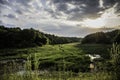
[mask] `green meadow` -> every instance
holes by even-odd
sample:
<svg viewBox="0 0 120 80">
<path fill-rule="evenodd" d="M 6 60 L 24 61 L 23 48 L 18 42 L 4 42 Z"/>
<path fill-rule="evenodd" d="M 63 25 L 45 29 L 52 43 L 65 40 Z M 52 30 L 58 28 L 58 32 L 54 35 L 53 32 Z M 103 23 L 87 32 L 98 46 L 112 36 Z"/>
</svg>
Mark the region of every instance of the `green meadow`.
<svg viewBox="0 0 120 80">
<path fill-rule="evenodd" d="M 72 43 L 68 43 L 70 44 L 66 44 L 50 45 L 45 45 L 41 47 L 28 48 L 16 49 L 1 49 L 0 52 L 1 53 L 0 56 L 0 60 L 8 59 L 17 58 L 25 58 L 29 55 L 36 54 L 38 58 L 39 57 L 41 59 L 53 59 L 62 57 L 73 56 L 77 56 L 79 57 L 86 54 L 94 54 L 107 55 L 108 57 L 109 53 L 109 49 L 111 48 L 111 45 L 97 44 L 86 44 Z M 103 57 L 105 57 L 104 55 Z"/>
<path fill-rule="evenodd" d="M 5 65 L 1 67 L 0 65 L 0 68 L 3 68 L 1 71 L 3 75 L 1 75 L 1 79 L 4 80 L 111 80 L 111 72 L 107 72 L 106 70 L 106 65 L 103 65 L 106 63 L 107 65 L 107 61 L 109 61 L 111 57 L 110 56 L 110 50 L 112 46 L 113 45 L 95 44 L 84 44 L 74 43 L 70 43 L 68 44 L 49 45 L 45 45 L 41 47 L 28 48 L 16 49 L 4 49 L 0 50 L 0 59 L 2 61 L 12 60 L 13 61 L 13 62 L 8 61 L 9 64 Z M 97 63 L 97 71 L 93 72 L 90 72 L 89 63 L 90 65 L 90 58 L 85 54 L 90 54 L 94 55 L 95 54 L 99 54 L 101 57 L 101 61 L 100 59 Z M 25 71 L 21 74 L 17 73 L 19 72 L 19 68 L 20 62 L 14 61 L 13 60 L 17 60 L 18 59 L 25 60 L 25 62 L 23 65 L 25 69 L 24 69 Z M 109 67 L 107 67 L 108 71 L 109 69 Z M 13 67 L 10 67 L 11 66 Z"/>
</svg>

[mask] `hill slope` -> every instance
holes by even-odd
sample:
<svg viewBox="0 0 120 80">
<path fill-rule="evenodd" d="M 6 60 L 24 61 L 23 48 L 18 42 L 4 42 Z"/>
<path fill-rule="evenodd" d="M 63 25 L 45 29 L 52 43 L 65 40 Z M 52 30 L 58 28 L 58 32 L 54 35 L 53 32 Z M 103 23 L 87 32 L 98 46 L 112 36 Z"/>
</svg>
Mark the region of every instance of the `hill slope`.
<svg viewBox="0 0 120 80">
<path fill-rule="evenodd" d="M 118 29 L 119 30 L 114 30 L 110 32 L 98 32 L 91 34 L 88 35 L 83 38 L 81 43 L 84 44 L 89 43 L 93 44 L 91 43 L 105 44 L 118 43 L 120 43 L 120 30 Z"/>
<path fill-rule="evenodd" d="M 80 38 L 72 37 L 59 37 L 54 35 L 48 34 L 46 34 L 37 30 L 33 29 L 34 28 L 28 29 L 23 29 L 23 30 L 18 27 L 16 28 L 9 28 L 2 26 L 0 26 L 0 49 L 3 48 L 21 48 L 30 47 L 41 46 L 47 44 L 62 44 L 67 43 L 76 42 L 80 41 Z"/>
</svg>

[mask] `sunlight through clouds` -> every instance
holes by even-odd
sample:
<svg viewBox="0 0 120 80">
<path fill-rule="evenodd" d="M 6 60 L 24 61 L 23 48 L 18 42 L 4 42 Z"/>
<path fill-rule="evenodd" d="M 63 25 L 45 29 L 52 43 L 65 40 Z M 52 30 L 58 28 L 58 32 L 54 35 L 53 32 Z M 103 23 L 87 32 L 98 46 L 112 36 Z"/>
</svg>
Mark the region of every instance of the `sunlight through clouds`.
<svg viewBox="0 0 120 80">
<path fill-rule="evenodd" d="M 120 18 L 116 13 L 115 15 L 116 10 L 117 9 L 115 9 L 118 4 L 115 4 L 114 6 L 104 11 L 100 17 L 96 19 L 86 19 L 83 21 L 83 25 L 88 27 L 95 28 L 103 28 L 105 27 L 112 28 L 110 27 L 114 28 L 115 26 L 119 26 L 120 25 L 119 20 L 120 22 Z"/>
<path fill-rule="evenodd" d="M 101 30 L 102 31 L 106 30 L 104 27 L 108 29 L 115 28 L 113 29 L 120 28 L 120 18 L 119 7 L 120 3 L 119 0 L 111 1 L 113 0 L 93 0 L 95 1 L 87 0 L 0 0 L 0 25 L 4 25 L 8 27 L 12 27 L 9 25 L 14 25 L 13 27 L 29 28 L 31 27 L 40 30 L 44 31 L 42 32 L 57 34 L 65 36 L 69 35 L 70 36 L 83 36 L 89 33 Z M 62 34 L 65 32 L 67 34 Z M 84 31 L 85 33 L 82 32 Z"/>
<path fill-rule="evenodd" d="M 99 18 L 94 20 L 88 19 L 84 20 L 83 23 L 84 26 L 92 28 L 101 28 L 105 26 L 106 22 L 104 18 Z"/>
<path fill-rule="evenodd" d="M 104 2 L 103 0 L 99 0 L 99 6 L 100 8 L 104 8 L 104 4 L 103 6 Z"/>
</svg>

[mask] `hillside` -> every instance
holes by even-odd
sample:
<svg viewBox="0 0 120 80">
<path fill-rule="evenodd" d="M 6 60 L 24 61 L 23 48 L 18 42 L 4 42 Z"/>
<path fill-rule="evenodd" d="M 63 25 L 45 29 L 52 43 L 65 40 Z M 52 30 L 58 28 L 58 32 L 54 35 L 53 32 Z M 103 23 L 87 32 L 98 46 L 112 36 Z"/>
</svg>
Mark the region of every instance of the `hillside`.
<svg viewBox="0 0 120 80">
<path fill-rule="evenodd" d="M 27 60 L 25 59 L 30 55 L 32 55 L 33 58 L 35 54 L 38 59 L 40 63 L 40 68 L 43 69 L 53 69 L 60 67 L 58 68 L 62 68 L 63 60 L 64 58 L 66 65 L 67 63 L 66 68 L 67 70 L 71 70 L 75 72 L 79 71 L 81 72 L 85 72 L 89 70 L 89 68 L 88 67 L 90 62 L 89 57 L 84 56 L 87 54 L 97 54 L 101 55 L 104 59 L 108 59 L 109 57 L 109 52 L 106 50 L 112 46 L 108 45 L 98 45 L 96 44 L 88 46 L 90 45 L 81 45 L 78 43 L 70 43 L 70 44 L 54 45 L 47 45 L 40 47 L 31 48 L 17 49 L 6 49 L 0 50 L 0 61 L 5 60 L 12 60 L 19 59 L 23 59 Z"/>
<path fill-rule="evenodd" d="M 76 42 L 80 41 L 80 38 L 72 37 L 59 37 L 54 35 L 48 34 L 46 34 L 37 30 L 33 29 L 34 28 L 28 29 L 23 29 L 23 30 L 18 27 L 16 28 L 9 28 L 2 26 L 0 26 L 0 48 L 21 48 L 30 47 L 41 46 L 47 44 L 53 44 L 51 45 L 56 44 L 62 44 L 67 43 Z"/>
<path fill-rule="evenodd" d="M 119 30 L 115 30 L 108 32 L 98 32 L 91 34 L 88 35 L 83 38 L 81 43 L 83 44 L 87 44 L 87 43 L 91 44 L 95 43 L 100 44 L 109 44 L 116 43 L 120 43 L 120 30 L 118 29 Z"/>
</svg>

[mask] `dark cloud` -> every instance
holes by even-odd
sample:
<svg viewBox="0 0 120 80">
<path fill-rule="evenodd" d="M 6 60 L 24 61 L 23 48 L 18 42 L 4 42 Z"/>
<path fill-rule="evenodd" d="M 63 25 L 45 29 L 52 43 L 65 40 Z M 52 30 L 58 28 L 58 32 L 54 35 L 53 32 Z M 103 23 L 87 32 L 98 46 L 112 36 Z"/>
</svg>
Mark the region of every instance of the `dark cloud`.
<svg viewBox="0 0 120 80">
<path fill-rule="evenodd" d="M 18 14 L 22 14 L 26 12 L 32 13 L 31 12 L 30 10 L 31 6 L 29 3 L 34 0 L 0 0 L 0 13 L 2 13 L 2 10 L 7 9 L 8 9 L 12 11 L 13 11 Z M 4 15 L 7 17 L 11 18 L 15 18 L 15 16 L 13 15 Z M 7 13 L 11 14 L 12 14 L 10 11 Z M 11 13 L 9 13 L 9 12 L 10 12 Z M 3 12 L 3 14 L 4 14 L 4 13 Z"/>
<path fill-rule="evenodd" d="M 117 8 L 116 9 L 117 11 L 115 12 L 120 13 L 120 3 L 119 1 Z"/>
<path fill-rule="evenodd" d="M 0 0 L 0 5 L 4 5 L 11 6 L 11 1 L 14 1 L 12 0 Z"/>
<path fill-rule="evenodd" d="M 113 6 L 115 3 L 119 2 L 119 0 L 104 0 L 104 5 L 106 8 L 109 7 Z"/>
<path fill-rule="evenodd" d="M 103 4 L 104 2 L 103 6 L 106 8 L 104 9 L 101 7 L 100 6 L 99 0 L 51 0 L 52 2 L 55 6 L 57 8 L 56 11 L 57 12 L 61 11 L 64 12 L 64 13 L 69 15 L 68 19 L 73 20 L 82 20 L 84 18 L 96 18 L 100 16 L 100 14 L 98 14 L 98 12 L 103 11 L 108 8 L 111 7 L 116 3 L 120 3 L 120 0 L 103 0 Z M 69 5 L 68 7 L 67 4 L 71 4 L 75 6 L 75 8 L 73 9 L 69 9 Z M 118 6 L 117 5 L 118 12 L 120 9 L 120 7 Z M 59 14 L 57 14 L 54 12 L 55 13 L 51 13 L 55 15 L 53 16 L 57 15 Z"/>
<path fill-rule="evenodd" d="M 3 9 L 3 5 L 9 5 L 8 1 L 4 0 L 0 0 L 0 14 L 2 9 Z"/>
<path fill-rule="evenodd" d="M 33 0 L 15 0 L 16 2 L 22 4 L 20 5 L 29 6 L 31 5 L 27 4 Z"/>
<path fill-rule="evenodd" d="M 100 16 L 100 14 L 98 14 L 98 12 L 106 10 L 99 7 L 99 0 L 50 0 L 52 4 L 56 7 L 56 10 L 54 11 L 51 9 L 44 9 L 47 11 L 51 14 L 52 17 L 57 18 L 59 17 L 57 16 L 63 16 L 60 12 L 60 11 L 68 15 L 69 15 L 67 19 L 70 20 L 82 20 L 84 18 L 96 18 Z M 31 1 L 35 1 L 33 0 L 0 0 L 0 4 L 8 5 L 8 4 L 13 6 L 15 9 L 14 10 L 15 12 L 19 14 L 23 14 L 25 12 L 30 12 L 30 13 L 32 12 L 28 9 L 32 6 L 29 4 Z M 104 5 L 106 9 L 112 6 L 116 3 L 120 3 L 120 0 L 103 0 L 104 2 L 104 4 L 102 5 Z M 72 9 L 68 9 L 71 8 L 67 5 L 69 4 L 73 4 L 72 5 L 76 7 Z M 15 8 L 15 6 L 11 5 L 14 4 L 15 3 L 17 4 L 21 4 L 19 5 L 20 7 L 17 7 Z M 120 10 L 120 7 L 118 6 L 119 8 L 117 8 L 118 13 Z M 26 7 L 24 8 L 19 8 L 21 7 L 22 6 Z M 51 5 L 47 5 L 45 6 L 49 6 Z M 38 7 L 37 9 L 39 9 Z"/>
<path fill-rule="evenodd" d="M 8 4 L 13 3 L 17 3 L 27 6 L 29 2 L 33 1 L 31 0 L 0 0 L 0 4 Z"/>
<path fill-rule="evenodd" d="M 15 10 L 15 12 L 19 14 L 23 14 L 23 11 L 19 9 Z"/>
<path fill-rule="evenodd" d="M 1 26 L 2 22 L 0 19 L 0 24 Z"/>
<path fill-rule="evenodd" d="M 53 0 L 53 2 L 55 5 L 57 9 L 57 11 L 61 11 L 65 13 L 70 15 L 69 19 L 73 19 L 80 20 L 78 18 L 86 17 L 87 15 L 87 17 L 91 15 L 96 13 L 97 15 L 97 11 L 98 13 L 100 9 L 99 6 L 99 1 L 97 0 L 91 0 L 93 1 L 89 0 Z M 67 5 L 68 3 L 74 5 L 76 8 L 69 10 L 69 7 Z M 84 5 L 86 6 L 81 6 Z"/>
<path fill-rule="evenodd" d="M 34 0 L 0 0 L 0 6 L 5 5 L 15 8 L 19 8 L 19 7 L 23 6 L 28 9 L 29 8 L 32 6 L 28 4 L 32 1 Z M 16 10 L 16 12 L 21 13 L 21 11 L 20 10 Z M 17 5 L 19 6 L 16 6 Z"/>
<path fill-rule="evenodd" d="M 120 0 L 103 0 L 103 3 L 101 7 L 100 5 L 100 1 L 98 0 L 38 0 L 40 1 L 34 0 L 0 0 L 0 15 L 1 19 L 0 24 L 4 24 L 11 27 L 11 26 L 20 25 L 24 28 L 27 28 L 32 27 L 37 24 L 41 24 L 40 25 L 38 28 L 42 29 L 43 31 L 55 34 L 66 36 L 84 36 L 92 32 L 102 31 L 107 30 L 112 30 L 110 28 L 106 28 L 96 29 L 83 27 L 81 24 L 77 26 L 78 23 L 80 22 L 84 22 L 84 21 L 87 17 L 88 19 L 92 18 L 91 21 L 94 17 L 94 19 L 98 18 L 117 3 L 118 3 L 117 7 L 114 8 L 116 9 L 118 14 L 116 15 L 120 16 Z M 111 20 L 111 17 L 109 22 L 108 20 L 108 26 L 112 22 L 114 22 L 119 21 L 119 19 L 115 19 Z M 68 23 L 66 22 L 64 21 L 68 21 Z M 33 23 L 34 25 L 31 24 Z M 115 21 L 113 20 L 117 20 Z M 35 26 L 34 28 L 36 28 Z M 99 13 L 101 14 L 98 14 Z M 9 21 L 10 20 L 12 21 Z M 50 22 L 52 23 L 49 23 Z"/>
<path fill-rule="evenodd" d="M 65 12 L 66 11 L 68 7 L 67 7 L 66 3 L 59 3 L 61 4 L 57 3 L 59 4 L 55 4 L 57 8 L 58 11 L 64 11 Z"/>
<path fill-rule="evenodd" d="M 16 16 L 12 14 L 7 14 L 9 15 L 2 15 L 5 17 L 11 18 L 12 19 L 16 19 L 17 17 Z"/>
<path fill-rule="evenodd" d="M 0 4 L 6 4 L 8 2 L 5 0 L 0 0 Z"/>
</svg>

